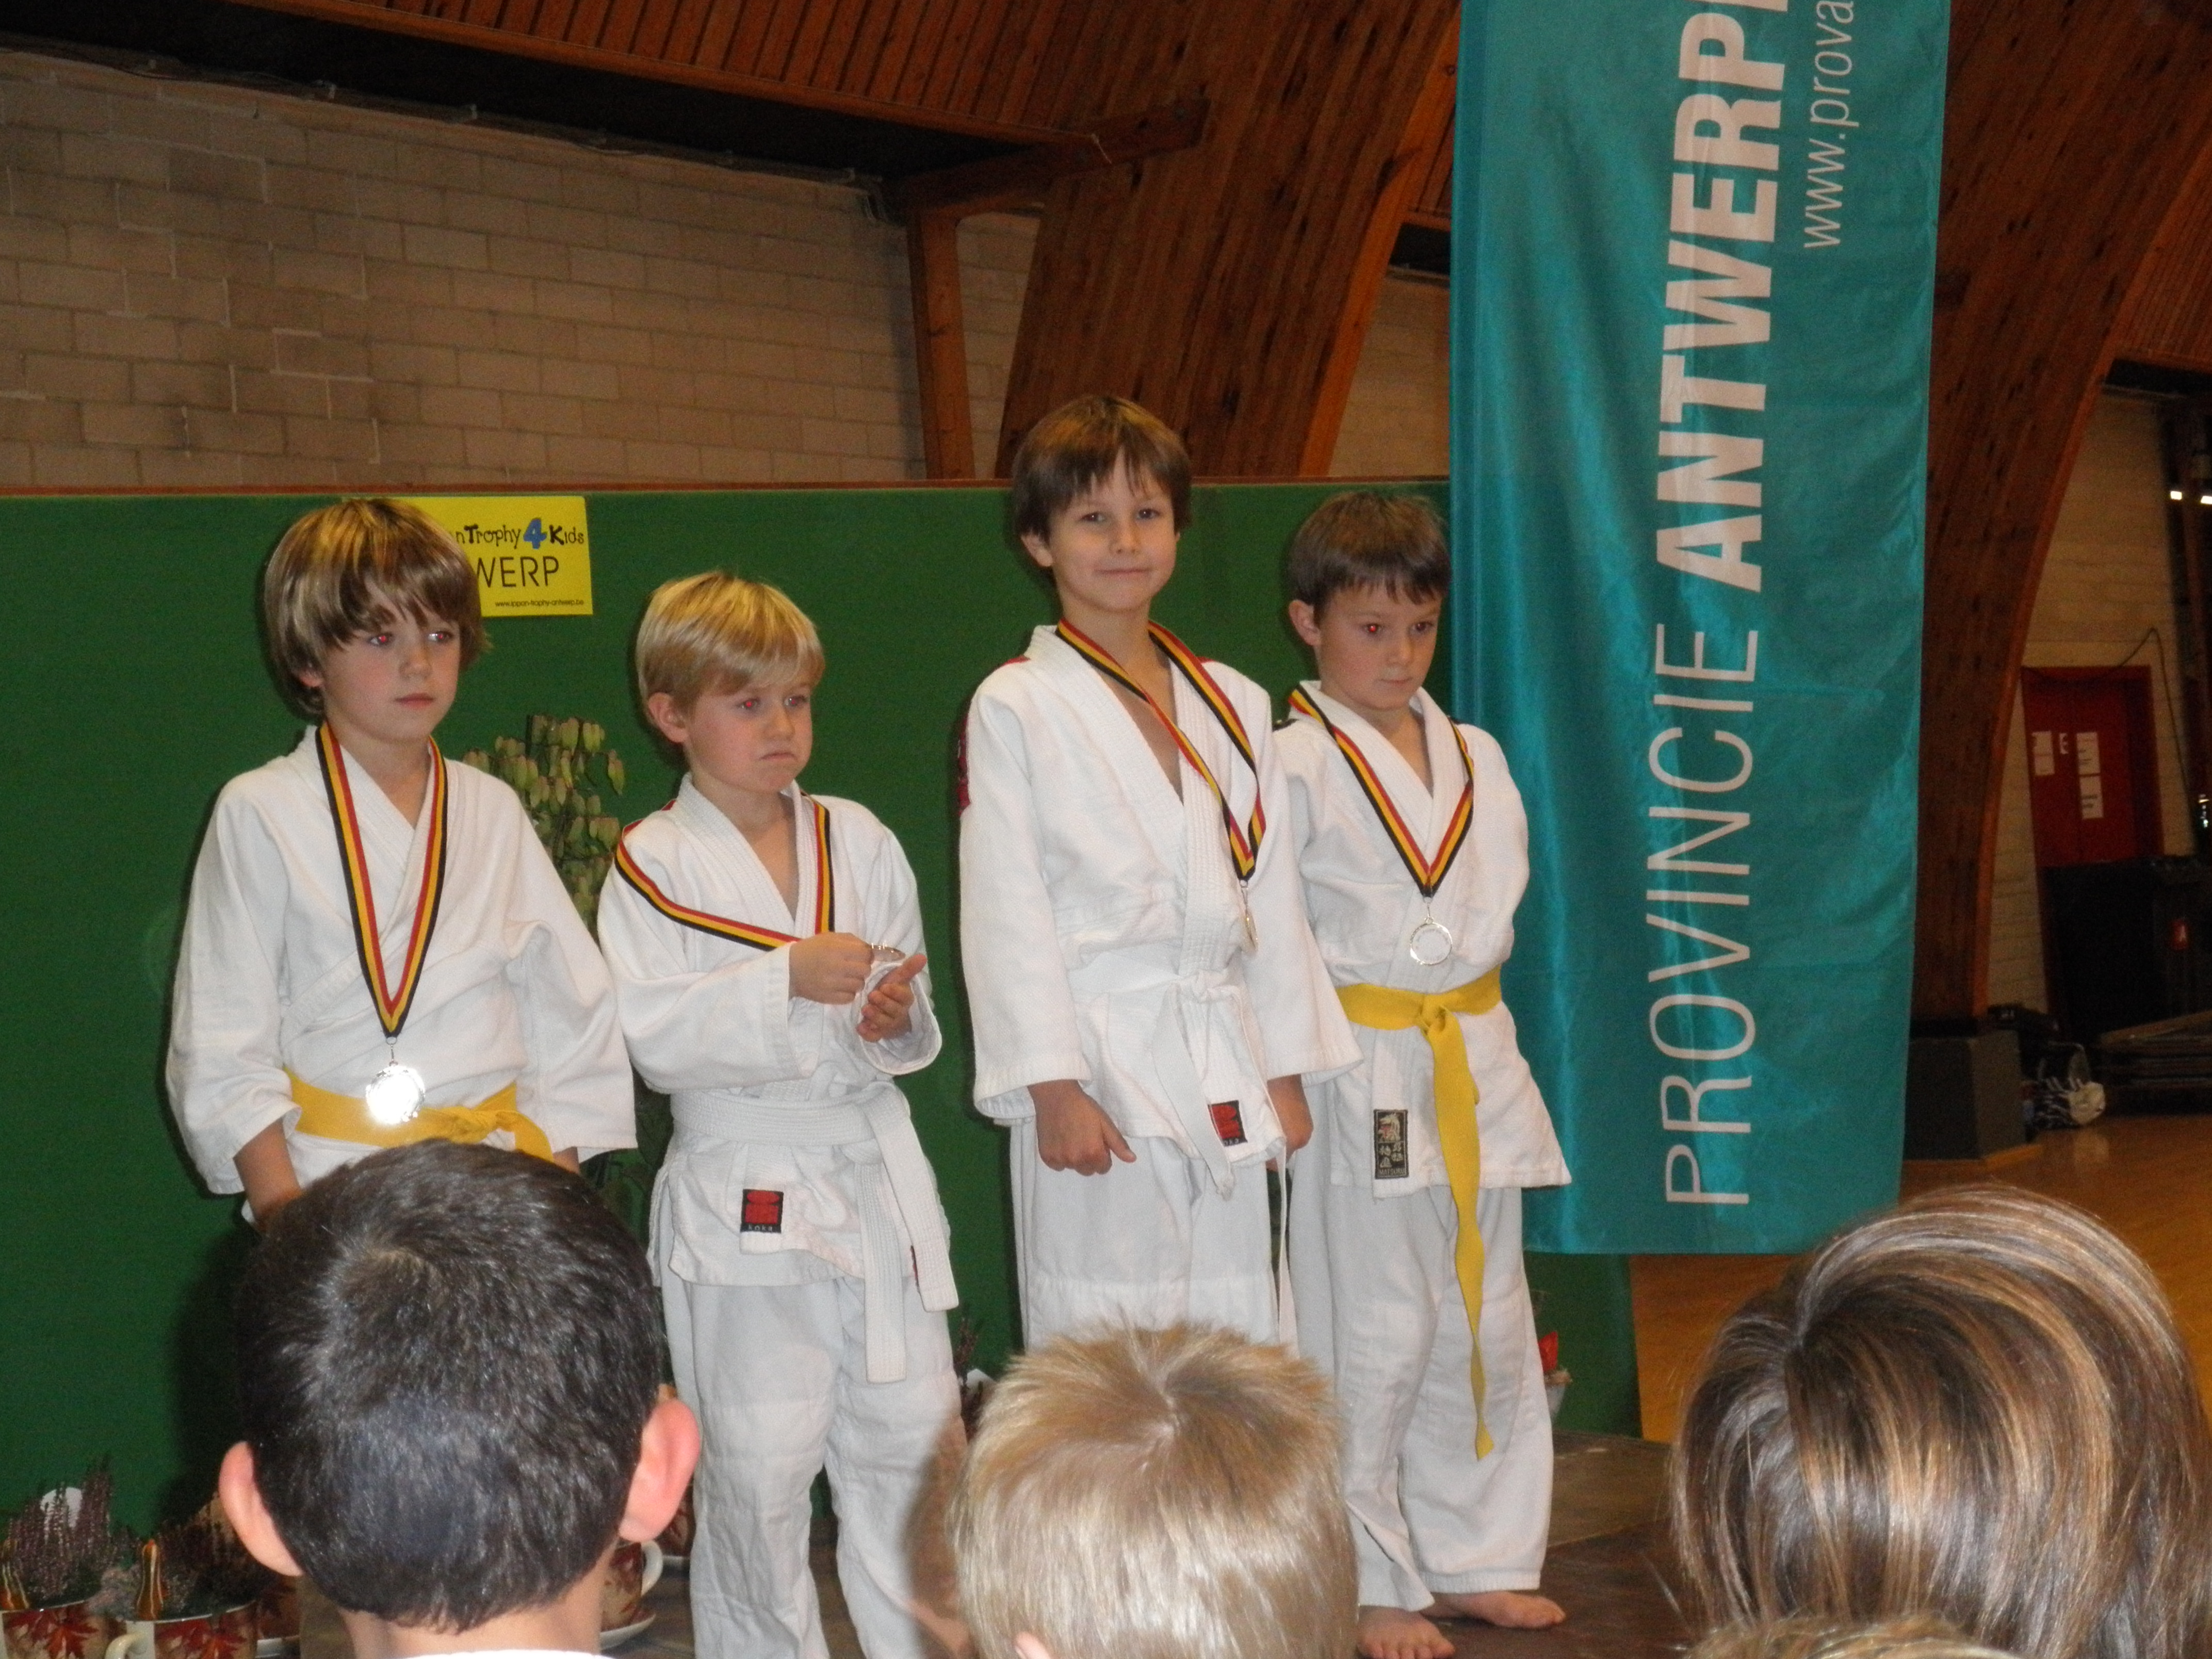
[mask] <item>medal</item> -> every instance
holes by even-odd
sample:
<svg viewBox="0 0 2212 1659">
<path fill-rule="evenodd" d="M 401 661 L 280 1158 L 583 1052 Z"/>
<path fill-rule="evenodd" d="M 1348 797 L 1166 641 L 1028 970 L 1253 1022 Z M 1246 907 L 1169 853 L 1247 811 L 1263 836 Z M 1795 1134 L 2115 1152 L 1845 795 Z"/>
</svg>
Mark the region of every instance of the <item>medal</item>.
<svg viewBox="0 0 2212 1659">
<path fill-rule="evenodd" d="M 1256 925 L 1249 908 L 1248 896 L 1244 885 L 1240 883 L 1240 915 L 1245 947 L 1249 952 L 1256 954 L 1258 945 Z"/>
<path fill-rule="evenodd" d="M 1335 742 L 1424 901 L 1424 916 L 1406 940 L 1408 955 L 1418 966 L 1434 967 L 1447 960 L 1455 948 L 1454 935 L 1445 925 L 1436 920 L 1430 907 L 1464 843 L 1470 829 L 1474 793 L 1472 763 L 1464 738 L 1455 725 L 1451 727 L 1464 765 L 1465 784 L 1434 858 L 1424 857 L 1412 832 L 1358 746 L 1328 717 L 1302 686 L 1292 690 L 1287 699 L 1292 712 L 1318 722 Z"/>
<path fill-rule="evenodd" d="M 1414 963 L 1425 967 L 1433 967 L 1445 961 L 1452 952 L 1455 942 L 1451 931 L 1431 916 L 1427 916 L 1417 926 L 1407 940 L 1408 953 Z"/>
<path fill-rule="evenodd" d="M 628 836 L 637 825 L 631 824 L 618 840 L 614 855 L 614 868 L 651 908 L 678 924 L 715 937 L 767 951 L 799 942 L 801 936 L 738 921 L 678 903 L 665 894 L 636 861 L 628 848 Z M 811 797 L 801 796 L 811 812 L 814 830 L 816 890 L 813 933 L 834 932 L 835 883 L 829 810 Z"/>
<path fill-rule="evenodd" d="M 368 1085 L 363 1098 L 371 1120 L 380 1127 L 395 1127 L 410 1120 L 421 1108 L 427 1092 L 424 1079 L 416 1069 L 394 1060 L 375 1075 Z"/>
<path fill-rule="evenodd" d="M 431 742 L 428 801 L 429 824 L 422 879 L 401 973 L 396 983 L 388 980 L 366 855 L 343 755 L 327 722 L 317 729 L 319 762 L 337 833 L 360 963 L 387 1045 L 388 1062 L 369 1082 L 362 1097 L 374 1122 L 392 1128 L 410 1121 L 422 1107 L 428 1090 L 421 1073 L 397 1059 L 396 1044 L 418 988 L 441 900 L 447 850 L 448 811 L 447 777 L 441 755 Z"/>
<path fill-rule="evenodd" d="M 906 954 L 897 947 L 878 944 L 872 947 L 872 967 L 852 1005 L 852 1020 L 856 1031 L 865 1018 L 868 1000 L 889 974 L 904 962 Z"/>
</svg>

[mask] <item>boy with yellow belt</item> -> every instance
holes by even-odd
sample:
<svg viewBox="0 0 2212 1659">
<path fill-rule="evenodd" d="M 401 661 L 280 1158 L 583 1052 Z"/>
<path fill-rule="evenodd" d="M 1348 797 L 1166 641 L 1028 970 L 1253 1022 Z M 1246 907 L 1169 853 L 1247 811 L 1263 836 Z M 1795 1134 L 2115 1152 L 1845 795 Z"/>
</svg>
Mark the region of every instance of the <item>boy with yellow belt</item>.
<svg viewBox="0 0 2212 1659">
<path fill-rule="evenodd" d="M 195 869 L 175 987 L 167 1079 L 171 1104 L 201 1176 L 215 1193 L 242 1191 L 259 1222 L 319 1176 L 377 1148 L 427 1139 L 483 1141 L 576 1166 L 580 1158 L 635 1144 L 632 1087 L 606 969 L 512 789 L 480 771 L 443 759 L 432 737 L 484 640 L 474 572 L 448 537 L 416 508 L 390 500 L 348 500 L 307 514 L 287 531 L 263 576 L 265 633 L 277 672 L 299 709 L 317 721 L 291 753 L 231 781 L 220 795 Z"/>
<path fill-rule="evenodd" d="M 1546 1547 L 1552 1467 L 1548 1413 L 1521 1248 L 1521 1188 L 1565 1183 L 1569 1176 L 1498 985 L 1528 874 L 1526 818 L 1499 745 L 1483 731 L 1452 723 L 1423 690 L 1449 577 L 1449 556 L 1436 514 L 1419 497 L 1355 490 L 1325 501 L 1299 530 L 1290 551 L 1291 622 L 1316 655 L 1320 678 L 1291 693 L 1292 719 L 1276 738 L 1289 787 L 1290 828 L 1314 933 L 1362 1050 L 1362 1064 L 1319 1086 L 1312 1142 L 1297 1161 L 1289 1243 L 1303 1349 L 1334 1379 L 1345 1420 L 1344 1481 L 1359 1563 L 1359 1650 L 1370 1659 L 1444 1659 L 1453 1648 L 1423 1611 L 1529 1628 L 1559 1622 L 1560 1608 L 1535 1594 Z"/>
</svg>

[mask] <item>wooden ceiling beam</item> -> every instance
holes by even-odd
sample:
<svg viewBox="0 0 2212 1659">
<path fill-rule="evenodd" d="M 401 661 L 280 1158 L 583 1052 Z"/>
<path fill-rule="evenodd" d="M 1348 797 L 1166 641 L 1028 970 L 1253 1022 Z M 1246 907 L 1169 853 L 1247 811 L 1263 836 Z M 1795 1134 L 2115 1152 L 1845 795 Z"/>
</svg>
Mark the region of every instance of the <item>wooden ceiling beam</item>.
<svg viewBox="0 0 2212 1659">
<path fill-rule="evenodd" d="M 324 21 L 401 34 L 453 46 L 529 58 L 571 67 L 614 73 L 838 114 L 1024 147 L 1054 144 L 1082 136 L 1071 129 L 983 117 L 951 106 L 892 101 L 811 82 L 750 72 L 602 43 L 611 34 L 626 43 L 636 32 L 637 16 L 627 14 L 605 17 L 591 40 L 577 40 L 553 29 L 570 18 L 567 10 L 541 28 L 483 23 L 402 9 L 384 0 L 236 0 L 240 3 Z M 765 0 L 755 0 L 754 9 L 768 10 Z"/>
<path fill-rule="evenodd" d="M 1133 84 L 1212 101 L 1204 143 L 1122 167 L 1060 179 L 1047 191 L 1012 365 L 998 465 L 1002 471 L 1022 434 L 1040 416 L 1079 392 L 1109 391 L 1139 399 L 1183 433 L 1197 471 L 1212 477 L 1285 476 L 1301 468 L 1370 255 L 1375 213 L 1404 167 L 1400 150 L 1456 18 L 1455 0 L 1246 0 L 1233 8 L 1178 0 L 1127 0 L 1114 9 L 1093 8 L 1083 39 L 1066 43 L 1060 82 L 1029 116 L 1078 125 L 1092 87 L 1112 98 Z"/>
<path fill-rule="evenodd" d="M 1086 135 L 895 181 L 884 190 L 888 204 L 900 217 L 946 212 L 960 216 L 1033 205 L 1055 180 L 1191 147 L 1202 138 L 1209 105 L 1205 98 L 1194 98 L 1101 123 Z"/>
<path fill-rule="evenodd" d="M 2126 302 L 2212 129 L 2212 17 L 2203 6 L 2103 4 L 2094 0 L 1954 0 L 1939 228 L 1939 279 L 1931 386 L 1915 1016 L 1936 1025 L 1975 1019 L 1986 1006 L 1996 812 L 2020 662 L 2044 557 L 2083 428 L 2126 325 Z"/>
</svg>

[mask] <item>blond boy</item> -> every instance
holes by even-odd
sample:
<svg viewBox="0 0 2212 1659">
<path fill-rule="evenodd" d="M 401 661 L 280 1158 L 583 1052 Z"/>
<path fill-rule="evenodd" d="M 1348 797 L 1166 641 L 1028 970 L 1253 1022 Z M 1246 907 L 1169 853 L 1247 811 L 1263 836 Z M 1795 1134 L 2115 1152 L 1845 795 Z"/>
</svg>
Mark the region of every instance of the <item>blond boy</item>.
<svg viewBox="0 0 2212 1659">
<path fill-rule="evenodd" d="M 927 990 L 915 883 L 896 837 L 861 805 L 798 787 L 812 749 L 811 700 L 823 659 L 813 624 L 777 589 L 710 573 L 665 585 L 651 599 L 635 644 L 637 682 L 649 719 L 684 755 L 687 775 L 674 802 L 627 830 L 599 916 L 634 1064 L 674 1101 L 675 1136 L 654 1191 L 652 1243 L 678 1389 L 703 1425 L 690 1587 L 698 1644 L 706 1659 L 822 1659 L 827 1652 L 808 1564 L 809 1487 L 826 1462 L 839 1516 L 840 1579 L 867 1659 L 914 1659 L 933 1614 L 915 1589 L 908 1538 L 936 1455 L 958 1437 L 957 1395 L 943 1312 L 956 1302 L 934 1178 L 894 1079 L 930 1064 L 941 1043 Z"/>
<path fill-rule="evenodd" d="M 1547 1543 L 1552 1464 L 1549 1419 L 1521 1249 L 1521 1189 L 1565 1182 L 1568 1172 L 1498 987 L 1528 872 L 1526 817 L 1499 745 L 1480 728 L 1455 725 L 1424 691 L 1451 568 L 1440 522 L 1419 497 L 1366 490 L 1333 496 L 1302 525 L 1289 551 L 1291 626 L 1315 653 L 1320 678 L 1298 688 L 1279 744 L 1290 789 L 1285 840 L 1298 865 L 1313 931 L 1358 1036 L 1362 1063 L 1318 1090 L 1314 1141 L 1298 1160 L 1289 1250 L 1304 1349 L 1332 1376 L 1346 1420 L 1345 1484 L 1360 1555 L 1360 1650 L 1370 1659 L 1444 1659 L 1453 1648 L 1423 1610 L 1504 1625 L 1542 1627 L 1564 1615 L 1537 1588 Z"/>
<path fill-rule="evenodd" d="M 264 1221 L 307 1182 L 379 1147 L 429 1138 L 489 1141 L 576 1165 L 580 1157 L 635 1144 L 632 1086 L 605 969 L 513 790 L 500 781 L 441 757 L 432 737 L 485 641 L 473 570 L 448 537 L 416 508 L 392 500 L 348 500 L 307 514 L 287 531 L 263 574 L 265 635 L 281 680 L 313 726 L 290 754 L 234 779 L 221 793 L 195 868 L 175 986 L 167 1078 L 170 1103 L 201 1176 L 215 1193 L 244 1191 L 253 1216 Z"/>
<path fill-rule="evenodd" d="M 1350 1065 L 1358 1054 L 1302 914 L 1294 863 L 1269 830 L 1285 812 L 1266 692 L 1224 665 L 1200 659 L 1151 618 L 1151 605 L 1171 575 L 1189 504 L 1189 461 L 1175 434 L 1133 403 L 1097 396 L 1077 399 L 1039 422 L 1022 443 L 1012 478 L 1014 523 L 1028 556 L 1053 577 L 1061 622 L 1034 631 L 1025 653 L 983 681 L 967 716 L 960 848 L 963 959 L 975 1036 L 978 1107 L 1008 1127 L 1024 1327 L 1030 1344 L 1091 1322 L 1216 1322 L 1262 1340 L 1287 1335 L 1272 1273 L 1266 1164 L 1302 1145 L 1310 1131 L 1302 1077 Z"/>
<path fill-rule="evenodd" d="M 963 1604 L 981 1659 L 1340 1659 L 1352 1646 L 1355 1572 L 1336 1473 L 1336 1433 L 1328 1384 L 1312 1367 L 1277 1346 L 1250 1343 L 1227 1331 L 1185 1326 L 1163 1330 L 1115 1329 L 1030 1349 L 993 1395 L 951 1509 L 950 1528 Z"/>
</svg>

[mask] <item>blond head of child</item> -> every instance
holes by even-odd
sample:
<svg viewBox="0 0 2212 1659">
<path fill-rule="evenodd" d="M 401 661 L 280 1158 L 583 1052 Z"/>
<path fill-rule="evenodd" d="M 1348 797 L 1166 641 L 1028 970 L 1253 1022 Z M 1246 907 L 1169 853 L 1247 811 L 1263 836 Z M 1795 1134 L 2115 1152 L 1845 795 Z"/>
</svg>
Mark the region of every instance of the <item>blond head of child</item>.
<svg viewBox="0 0 2212 1659">
<path fill-rule="evenodd" d="M 268 648 L 290 698 L 303 714 L 329 721 L 349 750 L 381 745 L 420 749 L 451 708 L 461 671 L 480 657 L 487 642 L 474 571 L 453 539 L 419 508 L 389 498 L 344 500 L 306 514 L 287 530 L 264 570 L 261 595 Z"/>
<path fill-rule="evenodd" d="M 1402 712 L 1422 686 L 1432 664 L 1450 572 L 1449 550 L 1439 517 L 1425 498 L 1410 493 L 1360 489 L 1334 495 L 1314 511 L 1296 532 L 1286 559 L 1291 626 L 1314 654 L 1323 692 L 1378 725 Z"/>
<path fill-rule="evenodd" d="M 1327 1383 L 1310 1365 L 1277 1346 L 1255 1344 L 1226 1330 L 1188 1326 L 1060 1338 L 1024 1356 L 995 1392 L 969 1453 L 948 1518 L 963 1606 L 980 1659 L 1334 1659 L 1352 1650 L 1357 1591 L 1352 1547 L 1337 1475 L 1338 1435 Z"/>
<path fill-rule="evenodd" d="M 635 670 L 640 696 L 648 718 L 665 738 L 683 750 L 696 781 L 712 796 L 725 789 L 763 797 L 778 794 L 795 780 L 812 755 L 812 693 L 824 670 L 823 651 L 812 622 L 777 588 L 716 571 L 664 583 L 652 596 L 635 641 Z"/>
<path fill-rule="evenodd" d="M 1086 615 L 1142 615 L 1174 573 L 1178 538 L 1189 520 L 1190 464 L 1182 443 L 1172 429 L 1133 401 L 1103 394 L 1072 399 L 1042 419 L 1025 434 L 1014 459 L 1010 483 L 1012 526 L 1030 558 L 1052 574 L 1063 611 L 1079 624 Z"/>
</svg>

